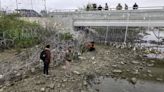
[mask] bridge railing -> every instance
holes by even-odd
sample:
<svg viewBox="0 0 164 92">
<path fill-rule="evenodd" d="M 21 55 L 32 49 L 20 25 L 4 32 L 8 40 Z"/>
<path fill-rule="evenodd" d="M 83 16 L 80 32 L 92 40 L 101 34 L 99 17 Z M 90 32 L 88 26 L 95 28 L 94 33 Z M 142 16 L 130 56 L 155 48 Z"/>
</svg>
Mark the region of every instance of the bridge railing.
<svg viewBox="0 0 164 92">
<path fill-rule="evenodd" d="M 54 9 L 56 10 L 52 10 L 52 12 L 69 12 L 82 11 L 87 11 L 84 9 Z M 164 6 L 149 6 L 147 7 L 138 7 L 138 10 L 145 10 L 158 9 L 164 9 Z M 109 10 L 105 10 L 103 9 L 100 11 L 106 11 L 117 10 L 116 8 L 109 8 Z M 133 10 L 133 7 L 128 7 L 128 10 Z M 126 10 L 124 8 L 121 10 Z M 97 11 L 99 10 L 95 10 L 93 11 Z M 118 10 L 118 11 L 119 11 L 120 10 Z"/>
<path fill-rule="evenodd" d="M 149 6 L 147 7 L 138 7 L 138 10 L 143 10 L 156 9 L 164 9 L 164 6 Z M 133 7 L 128 7 L 128 10 L 133 10 Z M 109 8 L 109 10 L 118 10 L 115 8 Z M 126 9 L 121 9 L 124 10 Z"/>
</svg>

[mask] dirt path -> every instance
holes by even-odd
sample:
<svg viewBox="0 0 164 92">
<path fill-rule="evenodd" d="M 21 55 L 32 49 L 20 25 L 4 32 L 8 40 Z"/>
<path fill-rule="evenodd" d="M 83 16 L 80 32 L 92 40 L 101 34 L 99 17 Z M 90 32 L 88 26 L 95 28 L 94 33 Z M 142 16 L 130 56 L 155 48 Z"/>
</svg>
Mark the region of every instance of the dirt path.
<svg viewBox="0 0 164 92">
<path fill-rule="evenodd" d="M 16 55 L 16 51 L 14 50 L 5 50 L 5 51 L 0 53 L 0 61 L 7 59 L 9 60 L 16 56 L 15 53 Z"/>
</svg>

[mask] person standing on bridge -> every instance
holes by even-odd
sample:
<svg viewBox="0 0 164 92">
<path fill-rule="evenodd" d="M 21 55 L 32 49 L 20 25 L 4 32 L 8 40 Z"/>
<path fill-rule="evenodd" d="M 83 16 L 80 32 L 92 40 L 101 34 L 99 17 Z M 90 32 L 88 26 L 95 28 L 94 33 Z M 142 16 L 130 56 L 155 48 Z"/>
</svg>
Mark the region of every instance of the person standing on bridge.
<svg viewBox="0 0 164 92">
<path fill-rule="evenodd" d="M 101 11 L 102 10 L 102 6 L 100 5 L 99 4 L 98 10 Z"/>
<path fill-rule="evenodd" d="M 108 4 L 106 2 L 105 5 L 105 10 L 109 10 Z"/>
<path fill-rule="evenodd" d="M 138 5 L 135 3 L 133 6 L 133 10 L 134 10 L 138 9 Z"/>
<path fill-rule="evenodd" d="M 125 4 L 125 10 L 128 10 L 128 6 L 129 5 Z"/>
<path fill-rule="evenodd" d="M 119 2 L 116 8 L 116 10 L 122 10 L 122 6 Z"/>
</svg>

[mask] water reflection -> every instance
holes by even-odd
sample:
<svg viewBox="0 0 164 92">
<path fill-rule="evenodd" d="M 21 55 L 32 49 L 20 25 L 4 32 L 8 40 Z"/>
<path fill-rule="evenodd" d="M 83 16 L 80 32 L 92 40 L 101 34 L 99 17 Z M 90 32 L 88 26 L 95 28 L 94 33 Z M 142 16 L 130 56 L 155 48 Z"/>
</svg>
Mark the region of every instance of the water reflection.
<svg viewBox="0 0 164 92">
<path fill-rule="evenodd" d="M 153 59 L 158 59 L 162 60 L 164 57 L 164 55 L 162 54 L 148 54 L 147 53 L 146 58 Z"/>
<path fill-rule="evenodd" d="M 155 82 L 145 81 L 138 81 L 136 84 L 136 85 L 131 84 L 131 83 L 126 80 L 122 80 L 122 79 L 117 80 L 112 78 L 105 78 L 101 77 L 99 78 L 100 82 L 99 84 L 94 84 L 94 82 L 92 82 L 92 87 L 95 91 L 100 92 L 164 92 L 164 84 L 162 83 Z"/>
</svg>

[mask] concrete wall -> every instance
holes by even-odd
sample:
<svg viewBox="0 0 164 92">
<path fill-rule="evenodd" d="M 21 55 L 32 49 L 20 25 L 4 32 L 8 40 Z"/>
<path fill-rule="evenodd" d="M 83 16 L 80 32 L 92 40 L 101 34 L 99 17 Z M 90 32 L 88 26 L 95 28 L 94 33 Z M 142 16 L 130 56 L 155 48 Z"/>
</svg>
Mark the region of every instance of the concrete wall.
<svg viewBox="0 0 164 92">
<path fill-rule="evenodd" d="M 64 17 L 52 17 L 54 18 L 50 17 L 22 17 L 21 19 L 32 22 L 35 22 L 40 24 L 44 27 L 48 26 L 46 27 L 52 27 L 62 31 L 73 31 L 72 23 L 72 19 L 68 17 L 62 18 Z"/>
<path fill-rule="evenodd" d="M 161 25 L 163 25 L 164 23 L 164 9 L 151 9 L 147 10 L 123 10 L 105 11 L 84 11 L 66 12 L 52 12 L 48 14 L 48 17 L 41 17 L 21 18 L 28 21 L 37 21 L 35 22 L 39 23 L 45 27 L 46 26 L 56 27 L 60 29 L 69 31 L 73 31 L 73 29 L 74 25 L 78 23 L 78 21 L 82 22 L 84 21 L 86 22 L 91 20 L 93 21 L 89 24 L 93 24 L 88 26 L 92 26 L 94 23 L 94 21 L 102 20 L 100 21 L 106 20 L 104 21 L 109 20 L 107 22 L 110 23 L 110 21 L 115 21 L 127 22 L 127 19 L 129 19 L 129 21 L 136 22 L 136 21 L 148 23 L 144 25 L 148 25 L 149 20 L 157 22 L 160 21 Z M 119 22 L 118 23 L 114 23 L 114 25 L 118 25 Z M 123 23 L 120 25 L 125 24 L 127 23 Z M 87 26 L 85 22 L 85 26 Z M 141 25 L 143 24 L 141 23 L 140 23 Z M 158 25 L 157 23 L 156 25 Z M 102 24 L 101 26 L 103 26 Z"/>
<path fill-rule="evenodd" d="M 152 9 L 148 10 L 122 10 L 106 11 L 83 11 L 67 12 L 55 12 L 49 13 L 49 16 L 54 17 L 55 17 L 59 16 L 64 18 L 65 17 L 69 17 L 75 19 L 91 19 L 89 18 L 94 19 L 105 19 L 118 20 L 123 19 L 121 20 L 127 19 L 127 15 L 129 14 L 130 15 L 129 18 L 131 20 L 150 20 L 148 19 L 154 20 L 152 19 L 157 20 L 159 20 L 164 19 L 164 9 Z"/>
</svg>

